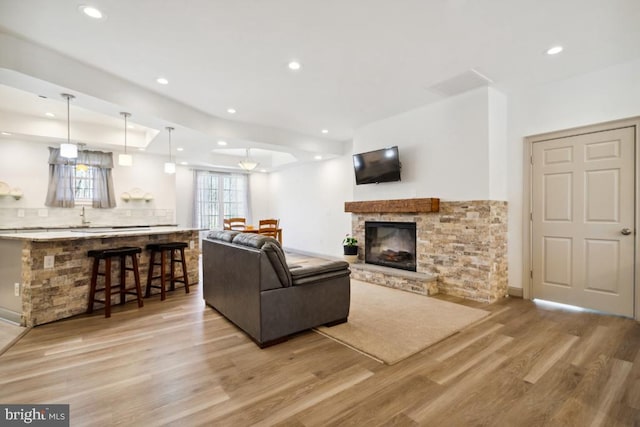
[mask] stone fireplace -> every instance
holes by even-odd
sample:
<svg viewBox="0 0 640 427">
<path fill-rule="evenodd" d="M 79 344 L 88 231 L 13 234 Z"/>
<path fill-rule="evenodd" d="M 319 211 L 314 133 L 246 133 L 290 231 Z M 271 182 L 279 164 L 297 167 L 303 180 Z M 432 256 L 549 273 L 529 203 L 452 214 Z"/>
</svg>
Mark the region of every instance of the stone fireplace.
<svg viewBox="0 0 640 427">
<path fill-rule="evenodd" d="M 416 271 L 416 222 L 369 221 L 365 221 L 365 262 L 371 264 L 411 271 Z"/>
<path fill-rule="evenodd" d="M 507 295 L 507 202 L 483 200 L 475 201 L 449 201 L 441 202 L 437 199 L 406 199 L 363 202 L 345 202 L 345 212 L 352 212 L 352 233 L 358 240 L 360 246 L 358 263 L 352 265 L 352 278 L 428 295 L 439 292 L 485 302 L 493 302 Z M 366 226 L 367 222 L 399 222 L 416 224 L 416 272 L 364 263 L 366 254 Z"/>
</svg>

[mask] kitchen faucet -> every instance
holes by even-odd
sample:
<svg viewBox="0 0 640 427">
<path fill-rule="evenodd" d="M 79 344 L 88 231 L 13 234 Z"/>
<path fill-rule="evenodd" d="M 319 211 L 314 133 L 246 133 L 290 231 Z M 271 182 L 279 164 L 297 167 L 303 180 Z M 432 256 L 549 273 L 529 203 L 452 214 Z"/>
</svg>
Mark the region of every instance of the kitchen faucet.
<svg viewBox="0 0 640 427">
<path fill-rule="evenodd" d="M 81 214 L 80 215 L 82 219 L 82 225 L 85 225 L 90 224 L 90 221 L 87 221 L 86 218 L 85 208 L 86 207 L 82 206 Z"/>
</svg>

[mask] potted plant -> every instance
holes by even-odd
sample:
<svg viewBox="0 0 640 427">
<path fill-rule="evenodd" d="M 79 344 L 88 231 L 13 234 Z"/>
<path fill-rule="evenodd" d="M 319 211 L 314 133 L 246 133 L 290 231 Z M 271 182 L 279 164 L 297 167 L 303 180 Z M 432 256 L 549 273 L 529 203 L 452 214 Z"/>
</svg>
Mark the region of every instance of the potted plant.
<svg viewBox="0 0 640 427">
<path fill-rule="evenodd" d="M 343 241 L 343 245 L 344 255 L 351 255 L 349 256 L 357 255 L 358 253 L 357 239 L 349 234 L 346 234 L 346 236 Z"/>
</svg>

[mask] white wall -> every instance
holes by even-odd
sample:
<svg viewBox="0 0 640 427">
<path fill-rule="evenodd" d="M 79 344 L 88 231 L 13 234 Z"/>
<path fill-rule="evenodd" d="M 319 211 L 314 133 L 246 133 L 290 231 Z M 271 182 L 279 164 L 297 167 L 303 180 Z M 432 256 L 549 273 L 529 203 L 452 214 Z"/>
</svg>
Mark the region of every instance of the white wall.
<svg viewBox="0 0 640 427">
<path fill-rule="evenodd" d="M 176 175 L 164 173 L 164 162 L 167 160 L 161 156 L 142 153 L 132 153 L 133 159 L 133 167 L 118 166 L 117 162 L 118 152 L 114 151 L 114 168 L 112 172 L 114 185 L 118 208 L 152 207 L 158 209 L 165 209 L 176 210 Z M 143 202 L 136 204 L 132 201 L 125 203 L 120 199 L 120 195 L 124 192 L 130 192 L 133 188 L 138 188 L 153 195 L 153 201 L 147 204 Z"/>
<path fill-rule="evenodd" d="M 402 169 L 402 182 L 355 186 L 354 194 L 355 200 L 369 200 L 426 197 L 435 197 L 447 200 L 466 200 L 489 199 L 489 147 L 488 140 L 489 88 L 482 88 L 369 124 L 355 132 L 353 152 L 363 152 L 398 145 Z"/>
<path fill-rule="evenodd" d="M 271 195 L 269 185 L 270 179 L 269 174 L 256 172 L 249 175 L 249 192 L 251 216 L 250 222 L 257 225 L 259 220 L 262 219 L 277 218 L 278 216 L 273 209 L 273 205 L 271 202 Z"/>
<path fill-rule="evenodd" d="M 354 175 L 351 154 L 339 158 L 307 164 L 270 174 L 269 178 L 270 212 L 279 219 L 283 230 L 283 246 L 309 252 L 337 256 L 342 256 L 342 240 L 345 234 L 351 232 L 351 215 L 344 212 L 344 202 L 353 200 Z"/>
<path fill-rule="evenodd" d="M 488 118 L 489 134 L 488 138 L 489 146 L 489 200 L 507 200 L 508 196 L 507 174 L 508 154 L 507 156 L 508 138 L 508 113 L 507 96 L 503 93 L 489 87 L 489 114 Z"/>
<path fill-rule="evenodd" d="M 177 165 L 175 178 L 176 198 L 176 222 L 179 226 L 188 227 L 193 227 L 194 192 L 194 171 L 188 167 Z"/>
<path fill-rule="evenodd" d="M 12 187 L 19 187 L 24 193 L 23 197 L 19 200 L 7 197 L 0 198 L 0 207 L 5 208 L 17 207 L 21 208 L 34 207 L 44 207 L 47 190 L 48 174 L 48 163 L 49 153 L 47 145 L 35 143 L 25 143 L 13 137 L 1 136 L 0 141 L 0 180 Z"/>
<path fill-rule="evenodd" d="M 522 257 L 523 207 L 523 157 L 524 137 L 537 134 L 631 117 L 640 116 L 640 59 L 564 80 L 510 92 L 509 99 L 508 190 L 509 212 L 509 287 L 523 287 L 522 271 L 523 263 Z"/>
</svg>

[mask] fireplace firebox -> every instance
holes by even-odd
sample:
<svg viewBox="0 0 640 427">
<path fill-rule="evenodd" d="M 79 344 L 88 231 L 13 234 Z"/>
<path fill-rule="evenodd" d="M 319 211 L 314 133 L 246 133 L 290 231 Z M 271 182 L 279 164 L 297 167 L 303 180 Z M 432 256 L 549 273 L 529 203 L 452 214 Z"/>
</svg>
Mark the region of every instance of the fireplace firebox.
<svg viewBox="0 0 640 427">
<path fill-rule="evenodd" d="M 401 269 L 411 271 L 416 271 L 416 222 L 381 222 L 365 221 L 365 261 L 366 263 Z"/>
</svg>

